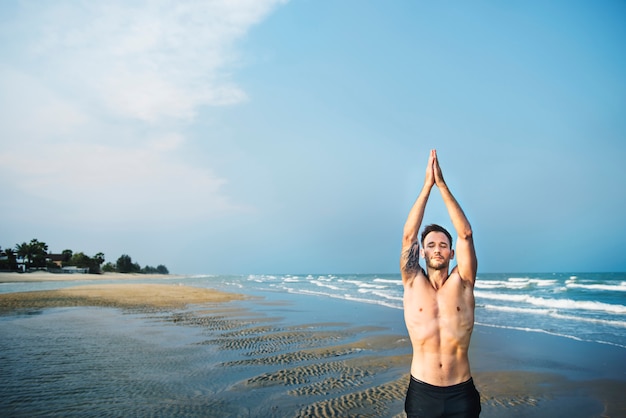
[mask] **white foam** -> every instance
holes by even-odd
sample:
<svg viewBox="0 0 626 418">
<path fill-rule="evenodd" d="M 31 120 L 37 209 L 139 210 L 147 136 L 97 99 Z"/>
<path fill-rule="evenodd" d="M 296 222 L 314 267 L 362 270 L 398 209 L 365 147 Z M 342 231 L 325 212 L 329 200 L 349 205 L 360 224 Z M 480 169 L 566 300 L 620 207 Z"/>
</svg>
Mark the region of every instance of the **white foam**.
<svg viewBox="0 0 626 418">
<path fill-rule="evenodd" d="M 513 282 L 492 280 L 488 281 L 481 281 L 477 280 L 474 287 L 484 289 L 522 289 L 528 287 L 528 282 Z"/>
<path fill-rule="evenodd" d="M 235 286 L 241 289 L 245 288 L 244 287 L 241 283 L 235 282 L 224 282 L 224 284 L 231 286 Z"/>
<path fill-rule="evenodd" d="M 295 294 L 302 294 L 309 295 L 322 296 L 351 301 L 372 304 L 383 306 L 396 309 L 402 309 L 402 306 L 398 306 L 397 304 L 389 303 L 382 300 L 378 300 L 361 298 L 356 297 L 349 294 L 329 293 L 320 292 L 311 290 L 304 289 L 300 289 L 284 288 L 287 292 Z"/>
<path fill-rule="evenodd" d="M 505 312 L 509 312 L 531 314 L 536 314 L 545 315 L 549 314 L 555 310 L 546 309 L 526 308 L 506 306 L 496 305 L 484 305 L 485 309 Z"/>
<path fill-rule="evenodd" d="M 403 297 L 396 296 L 389 293 L 371 289 L 359 289 L 358 292 L 361 293 L 372 294 L 376 296 L 391 300 L 403 301 Z"/>
<path fill-rule="evenodd" d="M 402 286 L 402 281 L 400 280 L 394 280 L 386 279 L 376 278 L 372 281 L 382 283 L 386 283 L 398 285 Z"/>
<path fill-rule="evenodd" d="M 549 315 L 555 318 L 583 322 L 609 326 L 621 328 L 626 328 L 626 321 L 618 321 L 602 319 L 580 317 L 576 316 L 564 315 L 556 313 L 551 313 L 553 314 Z"/>
<path fill-rule="evenodd" d="M 341 288 L 336 286 L 323 283 L 321 281 L 315 280 L 311 280 L 310 283 L 312 283 L 320 287 L 323 287 L 328 288 L 332 290 L 344 290 Z"/>
<path fill-rule="evenodd" d="M 384 289 L 388 286 L 372 284 L 364 282 L 353 280 L 340 280 L 340 282 L 347 283 L 355 285 L 360 288 L 365 288 Z"/>
<path fill-rule="evenodd" d="M 626 321 L 619 321 L 595 318 L 582 317 L 580 316 L 566 315 L 558 313 L 556 309 L 545 309 L 529 308 L 494 305 L 489 305 L 489 304 L 482 307 L 489 310 L 504 312 L 518 313 L 538 315 L 543 315 L 558 319 L 589 323 L 614 327 L 621 328 L 626 328 Z"/>
<path fill-rule="evenodd" d="M 495 328 L 516 330 L 528 332 L 544 333 L 545 334 L 551 335 L 568 338 L 579 341 L 584 341 L 583 339 L 578 337 L 560 333 L 551 332 L 543 329 L 535 328 L 521 327 L 511 326 L 507 326 L 492 324 L 488 324 L 479 322 L 475 322 L 475 325 L 477 325 Z"/>
<path fill-rule="evenodd" d="M 475 322 L 475 325 L 477 325 L 494 328 L 507 329 L 529 332 L 541 333 L 571 339 L 578 341 L 585 341 L 592 342 L 626 348 L 626 345 L 619 344 L 600 340 L 590 340 L 566 334 L 553 332 L 542 329 L 522 327 L 509 326 L 505 326 L 492 324 L 488 324 L 479 322 Z"/>
<path fill-rule="evenodd" d="M 210 278 L 219 277 L 219 276 L 211 274 L 198 274 L 194 275 L 190 275 L 185 277 L 186 278 L 199 279 L 206 278 Z"/>
<path fill-rule="evenodd" d="M 554 308 L 577 310 L 589 310 L 606 312 L 616 314 L 626 314 L 626 306 L 593 301 L 578 301 L 570 299 L 549 299 L 525 295 L 516 295 L 492 293 L 479 291 L 474 291 L 476 298 L 525 303 L 535 306 Z"/>
<path fill-rule="evenodd" d="M 536 285 L 539 287 L 545 287 L 552 286 L 558 283 L 558 281 L 554 279 L 532 279 L 528 282 Z"/>
<path fill-rule="evenodd" d="M 285 291 L 286 289 L 288 293 L 303 294 L 312 295 L 323 296 L 332 297 L 336 297 L 335 295 L 323 292 L 320 292 L 311 290 L 303 289 L 283 288 Z"/>
<path fill-rule="evenodd" d="M 270 281 L 276 280 L 277 278 L 276 276 L 268 275 L 256 275 L 252 274 L 248 276 L 248 281 L 253 281 L 259 283 L 264 283 Z"/>
<path fill-rule="evenodd" d="M 515 281 L 511 282 L 505 281 L 495 281 L 495 283 L 490 282 L 481 282 L 477 281 L 476 283 L 477 287 L 485 286 L 483 288 L 490 288 L 495 289 L 499 288 L 508 289 L 523 289 L 528 287 L 529 283 L 525 281 L 524 282 L 520 281 Z"/>
<path fill-rule="evenodd" d="M 626 292 L 626 282 L 623 282 L 619 285 L 595 284 L 582 284 L 567 282 L 566 285 L 567 288 L 573 288 L 593 290 L 615 291 L 620 292 Z"/>
<path fill-rule="evenodd" d="M 553 286 L 559 282 L 555 279 L 541 279 L 519 278 L 510 278 L 507 280 L 476 280 L 475 287 L 481 289 L 514 289 L 512 290 L 523 289 L 530 287 L 530 286 L 545 287 Z"/>
<path fill-rule="evenodd" d="M 395 304 L 385 302 L 385 301 L 369 299 L 358 298 L 350 295 L 345 295 L 345 299 L 347 300 L 365 303 L 374 304 L 396 309 L 403 309 L 403 307 Z"/>
</svg>

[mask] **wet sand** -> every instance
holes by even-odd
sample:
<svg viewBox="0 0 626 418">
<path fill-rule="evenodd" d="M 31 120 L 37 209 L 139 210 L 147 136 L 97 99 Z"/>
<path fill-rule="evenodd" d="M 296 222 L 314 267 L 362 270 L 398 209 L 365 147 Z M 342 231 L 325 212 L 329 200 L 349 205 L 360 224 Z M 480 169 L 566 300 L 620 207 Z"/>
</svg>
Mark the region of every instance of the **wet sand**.
<svg viewBox="0 0 626 418">
<path fill-rule="evenodd" d="M 95 415 L 209 416 L 306 417 L 404 417 L 403 404 L 409 377 L 410 345 L 398 310 L 343 301 L 279 294 L 264 299 L 175 285 L 118 284 L 83 286 L 51 291 L 0 294 L 0 331 L 5 337 L 0 345 L 5 361 L 0 366 L 0 375 L 14 377 L 6 388 L 0 388 L 0 415 L 74 414 Z M 481 396 L 484 417 L 626 417 L 626 378 L 622 378 L 624 350 L 548 336 L 476 326 L 471 350 L 474 379 Z M 123 373 L 101 376 L 93 383 L 99 391 L 87 402 L 61 396 L 41 398 L 43 393 L 58 391 L 58 382 L 45 386 L 49 375 L 42 376 L 40 370 L 49 368 L 54 343 L 60 352 L 83 352 L 87 359 L 62 366 L 73 370 L 97 357 L 75 341 L 91 340 L 94 333 L 100 336 L 98 354 L 111 357 L 106 363 L 113 374 L 115 363 L 124 362 Z M 15 373 L 22 363 L 22 349 L 16 348 L 24 339 L 32 356 L 29 362 L 42 362 L 30 372 Z M 134 358 L 132 353 L 146 351 L 156 354 Z M 120 397 L 120 386 L 132 396 Z M 101 311 L 90 307 L 123 308 Z M 153 381 L 152 370 L 158 370 L 158 381 Z M 130 317 L 136 329 L 126 329 Z M 79 385 L 85 386 L 85 375 L 81 374 Z"/>
<path fill-rule="evenodd" d="M 189 304 L 196 304 L 218 302 L 224 302 L 243 298 L 242 295 L 186 286 L 166 284 L 103 284 L 101 285 L 86 285 L 54 290 L 0 294 L 0 311 L 34 308 L 38 309 L 56 307 L 85 306 L 120 307 L 142 307 L 169 308 L 182 307 Z"/>
</svg>

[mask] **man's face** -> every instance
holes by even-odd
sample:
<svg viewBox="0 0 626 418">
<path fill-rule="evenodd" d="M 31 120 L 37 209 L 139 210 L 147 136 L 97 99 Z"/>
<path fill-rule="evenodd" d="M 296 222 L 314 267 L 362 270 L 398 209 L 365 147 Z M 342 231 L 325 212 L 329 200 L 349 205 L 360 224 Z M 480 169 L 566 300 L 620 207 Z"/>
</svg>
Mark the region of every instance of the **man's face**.
<svg viewBox="0 0 626 418">
<path fill-rule="evenodd" d="M 447 237 L 444 233 L 434 231 L 425 236 L 423 247 L 421 251 L 428 267 L 437 270 L 448 269 L 449 263 L 452 259 L 454 255 L 454 251 L 450 248 L 450 244 Z"/>
</svg>

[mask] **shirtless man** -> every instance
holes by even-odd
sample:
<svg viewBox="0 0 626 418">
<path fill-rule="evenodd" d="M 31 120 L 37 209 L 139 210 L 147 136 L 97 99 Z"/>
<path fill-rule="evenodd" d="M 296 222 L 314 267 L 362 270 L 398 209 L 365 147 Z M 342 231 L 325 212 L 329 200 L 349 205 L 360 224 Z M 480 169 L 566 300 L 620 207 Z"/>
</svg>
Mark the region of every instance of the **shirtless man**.
<svg viewBox="0 0 626 418">
<path fill-rule="evenodd" d="M 481 409 L 479 395 L 472 380 L 468 356 L 469 345 L 474 323 L 475 300 L 473 292 L 477 269 L 477 262 L 470 223 L 445 183 L 435 150 L 431 150 L 424 185 L 408 216 L 404 227 L 400 265 L 404 289 L 404 315 L 413 350 L 411 369 L 411 378 L 404 407 L 408 418 L 439 417 L 478 417 Z M 455 252 L 452 248 L 452 238 L 447 230 L 437 225 L 428 225 L 421 235 L 421 249 L 418 240 L 418 234 L 431 190 L 434 185 L 438 187 L 458 237 Z M 456 254 L 457 264 L 449 274 L 449 264 Z M 425 258 L 426 272 L 419 264 L 419 257 Z"/>
</svg>

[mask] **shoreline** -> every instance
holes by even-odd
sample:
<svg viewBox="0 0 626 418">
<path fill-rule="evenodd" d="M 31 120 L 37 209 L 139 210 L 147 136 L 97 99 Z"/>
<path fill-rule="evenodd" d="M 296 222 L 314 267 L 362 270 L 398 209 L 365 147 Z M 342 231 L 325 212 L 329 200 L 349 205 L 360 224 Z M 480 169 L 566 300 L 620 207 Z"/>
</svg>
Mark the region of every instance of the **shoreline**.
<svg viewBox="0 0 626 418">
<path fill-rule="evenodd" d="M 49 351 L 48 344 L 61 341 L 61 352 L 73 352 L 75 341 L 102 334 L 109 336 L 100 340 L 117 360 L 126 355 L 117 353 L 120 335 L 132 334 L 130 345 L 122 353 L 141 352 L 144 343 L 152 350 L 165 350 L 163 358 L 179 359 L 182 351 L 198 361 L 176 366 L 171 376 L 164 374 L 162 390 L 146 411 L 134 411 L 139 414 L 168 415 L 159 399 L 164 396 L 186 409 L 198 402 L 198 413 L 183 413 L 184 416 L 203 416 L 210 407 L 227 415 L 334 417 L 357 415 L 401 418 L 410 362 L 410 343 L 402 324 L 402 311 L 354 302 L 320 299 L 312 296 L 275 293 L 250 296 L 174 284 L 143 284 L 118 283 L 85 285 L 53 290 L 0 294 L 0 331 L 9 341 L 0 342 L 0 349 L 9 350 L 27 338 L 29 349 Z M 481 396 L 482 418 L 509 417 L 621 417 L 626 411 L 626 403 L 622 395 L 626 389 L 626 380 L 615 366 L 625 351 L 558 337 L 476 326 L 470 350 L 473 376 Z M 125 365 L 137 378 L 155 368 L 162 369 L 143 358 Z M 127 330 L 128 315 L 114 309 L 103 311 L 97 308 L 132 308 L 131 315 L 138 324 L 132 331 Z M 173 389 L 171 385 L 186 368 L 190 369 L 183 389 Z M 19 399 L 29 381 L 15 383 L 15 395 Z M 49 369 L 50 357 L 42 356 L 38 368 Z M 0 412 L 10 412 L 9 405 L 0 400 Z M 116 374 L 109 385 L 124 385 Z M 195 394 L 207 390 L 203 396 L 177 394 L 179 390 Z M 182 333 L 183 338 L 177 335 L 159 340 L 158 335 Z M 35 399 L 41 388 L 33 385 L 31 394 Z M 83 364 L 77 361 L 68 366 L 71 371 Z M 105 386 L 103 397 L 117 389 Z M 15 361 L 19 363 L 22 353 L 16 348 Z M 48 333 L 55 338 L 47 340 L 38 333 Z M 29 325 L 5 328 L 12 323 Z M 10 369 L 7 375 L 22 378 Z M 136 403 L 130 401 L 126 408 L 133 408 Z M 161 313 L 154 317 L 154 307 Z M 210 382 L 210 389 L 202 389 Z"/>
<path fill-rule="evenodd" d="M 40 282 L 67 281 L 120 280 L 128 280 L 170 278 L 174 279 L 187 276 L 174 274 L 152 274 L 130 273 L 103 273 L 99 274 L 77 273 L 53 273 L 45 271 L 37 271 L 33 272 L 20 273 L 16 272 L 0 272 L 0 283 Z"/>
</svg>

